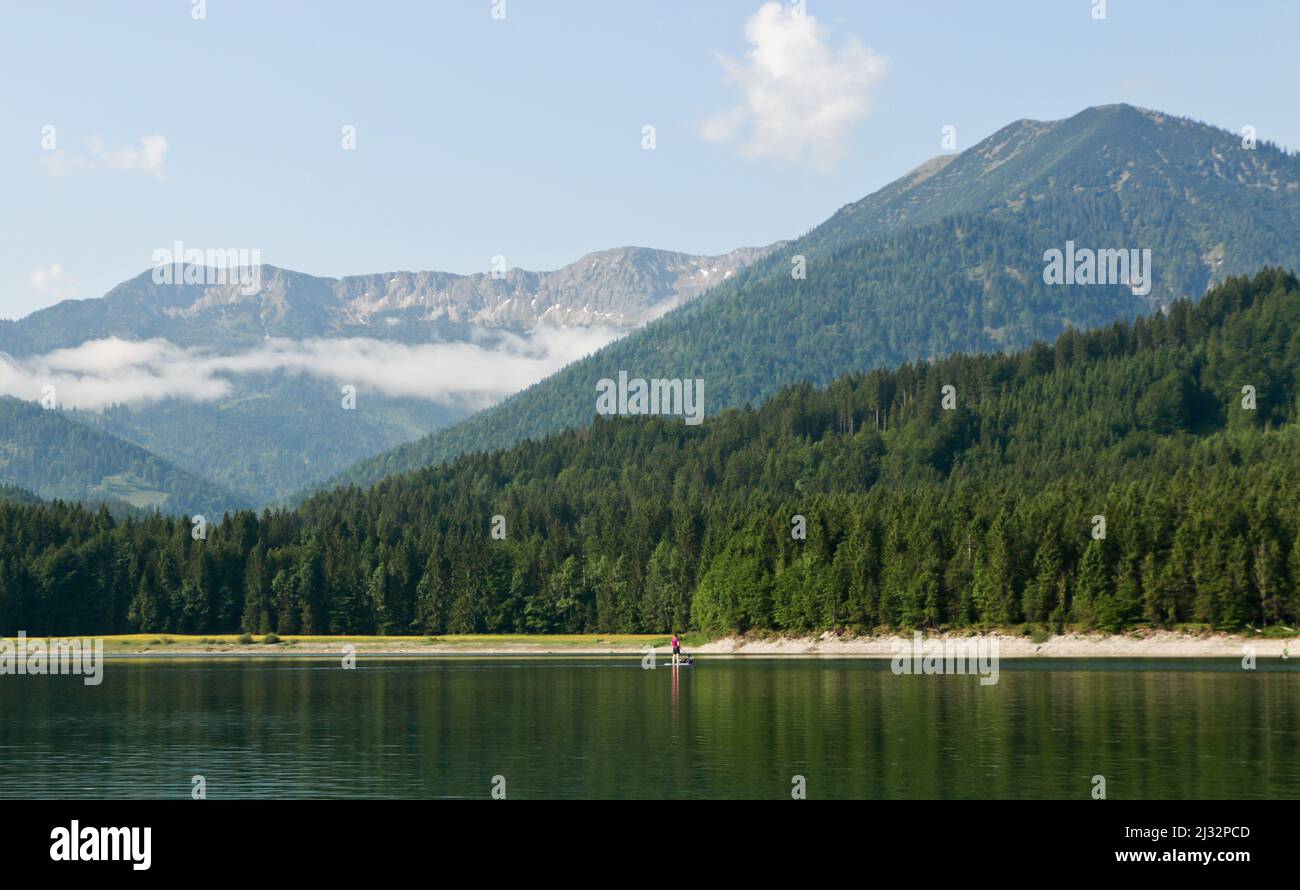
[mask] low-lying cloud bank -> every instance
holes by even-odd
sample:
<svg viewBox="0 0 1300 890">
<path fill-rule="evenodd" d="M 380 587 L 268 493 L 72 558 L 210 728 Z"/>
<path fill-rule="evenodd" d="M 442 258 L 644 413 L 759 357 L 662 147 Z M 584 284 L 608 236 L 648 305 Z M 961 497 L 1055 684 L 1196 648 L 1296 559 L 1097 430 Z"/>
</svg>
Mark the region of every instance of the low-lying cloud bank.
<svg viewBox="0 0 1300 890">
<path fill-rule="evenodd" d="M 587 327 L 566 329 L 542 328 L 526 336 L 500 332 L 486 333 L 475 342 L 407 344 L 369 338 L 314 339 L 310 340 L 268 339 L 255 348 L 230 354 L 180 347 L 166 340 L 130 341 L 112 337 L 19 360 L 0 352 L 0 394 L 36 401 L 47 395 L 52 385 L 59 407 L 98 410 L 114 404 L 139 404 L 171 399 L 212 402 L 232 394 L 239 376 L 280 372 L 306 375 L 338 384 L 356 386 L 359 396 L 369 392 L 480 409 L 522 389 L 611 342 L 622 332 L 604 328 Z"/>
</svg>

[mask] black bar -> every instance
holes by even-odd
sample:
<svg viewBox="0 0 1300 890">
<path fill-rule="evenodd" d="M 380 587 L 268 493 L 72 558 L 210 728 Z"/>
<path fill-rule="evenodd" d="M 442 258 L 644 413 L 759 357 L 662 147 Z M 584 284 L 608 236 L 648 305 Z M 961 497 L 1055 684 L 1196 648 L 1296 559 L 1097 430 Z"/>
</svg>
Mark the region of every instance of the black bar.
<svg viewBox="0 0 1300 890">
<path fill-rule="evenodd" d="M 900 867 L 921 867 L 914 879 L 947 876 L 974 879 L 983 871 L 1051 880 L 1047 867 L 1067 876 L 1102 866 L 1151 874 L 1199 867 L 1218 878 L 1252 865 L 1279 867 L 1294 860 L 1293 830 L 1288 830 L 1290 802 L 1153 802 L 861 801 L 828 808 L 809 801 L 743 807 L 630 805 L 566 806 L 559 812 L 525 802 L 483 800 L 478 806 L 434 801 L 68 801 L 12 802 L 3 808 L 3 872 L 11 878 L 33 872 L 81 878 L 211 877 L 217 880 L 394 879 L 408 867 L 436 882 L 572 879 L 585 881 L 605 873 L 620 881 L 663 880 L 665 869 L 689 874 L 691 881 L 733 878 L 750 869 L 762 877 L 778 866 L 885 875 Z M 75 821 L 79 828 L 150 827 L 150 868 L 137 871 L 131 861 L 53 861 L 51 836 Z M 1246 861 L 1224 861 L 1219 854 L 1243 855 Z M 1120 861 L 1135 854 L 1155 861 Z"/>
</svg>

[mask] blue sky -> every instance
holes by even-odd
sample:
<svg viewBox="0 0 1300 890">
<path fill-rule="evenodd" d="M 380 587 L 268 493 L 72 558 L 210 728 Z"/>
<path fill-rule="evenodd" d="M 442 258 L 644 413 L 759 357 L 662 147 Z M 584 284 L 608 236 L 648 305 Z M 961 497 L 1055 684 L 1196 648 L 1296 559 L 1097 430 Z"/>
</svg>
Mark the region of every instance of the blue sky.
<svg viewBox="0 0 1300 890">
<path fill-rule="evenodd" d="M 794 27 L 789 4 L 746 32 L 761 2 L 507 0 L 505 20 L 493 19 L 494 0 L 339 2 L 207 0 L 205 21 L 192 18 L 192 0 L 8 4 L 0 44 L 1 168 L 0 317 L 17 317 L 66 297 L 94 297 L 150 266 L 152 252 L 180 240 L 188 247 L 259 249 L 264 262 L 326 276 L 418 268 L 483 272 L 498 253 L 513 267 L 555 269 L 594 249 L 632 244 L 710 254 L 796 235 L 940 151 L 940 129 L 952 124 L 962 149 L 1018 117 L 1060 118 L 1095 104 L 1125 101 L 1238 129 L 1253 124 L 1261 138 L 1300 148 L 1300 61 L 1291 44 L 1300 28 L 1300 5 L 1291 0 L 1246 2 L 1107 0 L 1105 20 L 1093 20 L 1094 0 L 979 2 L 807 0 L 804 23 Z M 356 126 L 356 150 L 341 148 L 342 126 Z M 655 150 L 641 148 L 645 124 L 655 126 Z M 46 125 L 54 126 L 54 150 L 41 144 Z"/>
</svg>

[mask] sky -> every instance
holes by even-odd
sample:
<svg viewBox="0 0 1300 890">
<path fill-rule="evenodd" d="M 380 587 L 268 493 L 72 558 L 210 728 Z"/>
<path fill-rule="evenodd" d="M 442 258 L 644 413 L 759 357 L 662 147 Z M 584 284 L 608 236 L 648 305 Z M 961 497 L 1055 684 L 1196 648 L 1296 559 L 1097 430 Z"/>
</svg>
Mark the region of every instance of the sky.
<svg viewBox="0 0 1300 890">
<path fill-rule="evenodd" d="M 1291 46 L 1300 24 L 1296 0 L 1105 0 L 1049 0 L 763 3 L 758 0 L 441 0 L 350 2 L 275 0 L 144 0 L 21 3 L 7 0 L 0 40 L 0 318 L 17 318 L 62 299 L 95 297 L 149 268 L 159 248 L 256 249 L 267 263 L 327 277 L 399 270 L 487 271 L 497 255 L 512 267 L 554 270 L 593 250 L 628 244 L 710 254 L 796 236 L 942 150 L 942 128 L 952 126 L 961 150 L 1018 118 L 1057 119 L 1097 104 L 1127 102 L 1209 122 L 1234 131 L 1251 124 L 1261 139 L 1300 149 L 1300 57 Z"/>
</svg>

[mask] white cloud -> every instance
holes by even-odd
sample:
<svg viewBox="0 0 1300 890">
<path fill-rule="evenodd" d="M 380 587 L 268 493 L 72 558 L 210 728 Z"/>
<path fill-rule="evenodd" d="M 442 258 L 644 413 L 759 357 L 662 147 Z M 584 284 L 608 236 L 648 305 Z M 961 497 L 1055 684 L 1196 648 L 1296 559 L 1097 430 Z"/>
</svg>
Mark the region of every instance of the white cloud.
<svg viewBox="0 0 1300 890">
<path fill-rule="evenodd" d="M 798 163 L 807 160 L 822 171 L 828 169 L 842 156 L 853 127 L 868 117 L 872 109 L 870 90 L 883 80 L 888 62 L 850 34 L 837 49 L 828 42 L 828 33 L 811 14 L 797 16 L 777 2 L 767 2 L 745 23 L 745 38 L 753 46 L 742 61 L 719 55 L 727 81 L 739 87 L 743 94 L 741 103 L 708 119 L 700 130 L 702 139 L 723 143 L 740 137 L 742 154 Z"/>
<path fill-rule="evenodd" d="M 587 327 L 572 329 L 542 328 L 527 337 L 505 334 L 489 343 L 404 344 L 367 338 L 303 340 L 269 339 L 256 348 L 228 355 L 181 347 L 164 340 L 135 341 L 107 338 L 29 358 L 15 359 L 0 352 L 0 393 L 37 401 L 45 385 L 55 385 L 58 402 L 62 407 L 98 410 L 113 404 L 140 404 L 174 398 L 195 401 L 214 401 L 233 394 L 239 376 L 275 372 L 303 374 L 338 384 L 354 384 L 363 396 L 366 392 L 481 408 L 520 390 L 610 342 L 619 332 L 607 329 Z"/>
<path fill-rule="evenodd" d="M 43 295 L 58 296 L 63 296 L 71 292 L 75 285 L 73 281 L 62 268 L 60 264 L 55 263 L 47 267 L 39 267 L 31 271 L 28 276 L 28 282 L 33 291 Z"/>
<path fill-rule="evenodd" d="M 166 137 L 159 135 L 146 135 L 141 137 L 139 148 L 131 148 L 105 149 L 98 140 L 92 140 L 91 147 L 97 158 L 110 169 L 121 172 L 136 173 L 161 177 L 164 157 L 168 147 Z"/>
<path fill-rule="evenodd" d="M 127 146 L 116 148 L 106 147 L 100 139 L 94 138 L 88 142 L 89 154 L 81 154 L 59 150 L 44 155 L 40 162 L 41 168 L 50 175 L 63 175 L 92 172 L 103 170 L 152 176 L 163 179 L 163 164 L 168 145 L 166 138 L 161 135 L 145 135 L 140 138 L 138 147 Z"/>
</svg>

